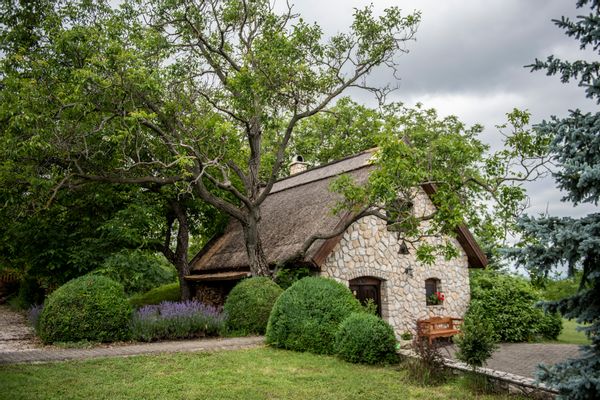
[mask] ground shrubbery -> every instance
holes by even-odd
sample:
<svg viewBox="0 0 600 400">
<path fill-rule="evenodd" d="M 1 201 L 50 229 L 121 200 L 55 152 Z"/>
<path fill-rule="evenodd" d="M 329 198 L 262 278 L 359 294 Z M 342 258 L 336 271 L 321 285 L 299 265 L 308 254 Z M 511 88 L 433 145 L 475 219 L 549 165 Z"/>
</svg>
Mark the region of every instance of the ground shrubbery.
<svg viewBox="0 0 600 400">
<path fill-rule="evenodd" d="M 518 277 L 507 275 L 492 271 L 473 271 L 470 276 L 471 288 L 471 309 L 481 310 L 481 318 L 487 319 L 498 336 L 499 340 L 505 342 L 518 342 L 534 340 L 539 337 L 556 340 L 563 322 L 558 315 L 548 315 L 535 305 L 541 300 L 541 296 L 535 288 L 526 280 Z"/>
<path fill-rule="evenodd" d="M 133 307 L 139 307 L 152 304 L 158 304 L 164 301 L 180 301 L 180 286 L 178 282 L 175 282 L 152 289 L 145 293 L 131 296 L 129 300 Z"/>
<path fill-rule="evenodd" d="M 140 308 L 134 313 L 131 323 L 131 335 L 134 340 L 145 341 L 152 341 L 168 339 L 180 339 L 218 335 L 224 329 L 225 318 L 218 308 L 203 304 L 195 300 L 180 302 L 164 302 L 158 305 L 148 305 Z"/>
<path fill-rule="evenodd" d="M 108 278 L 101 276 L 86 275 L 68 282 L 48 296 L 39 320 L 39 331 L 40 337 L 45 343 L 60 342 L 74 342 L 84 340 L 106 342 L 128 339 L 129 335 L 129 324 L 131 313 L 131 308 L 121 285 Z"/>
<path fill-rule="evenodd" d="M 480 367 L 490 358 L 497 347 L 496 342 L 497 336 L 490 321 L 482 313 L 484 312 L 475 305 L 471 307 L 467 315 L 461 328 L 461 334 L 455 338 L 458 347 L 457 358 L 472 367 Z"/>
<path fill-rule="evenodd" d="M 308 351 L 319 354 L 334 354 L 334 340 L 340 323 L 352 313 L 362 311 L 362 307 L 346 286 L 331 279 L 319 277 L 306 277 L 296 282 L 282 294 L 275 303 L 267 326 L 266 337 L 267 342 L 274 346 L 299 351 Z"/>
<path fill-rule="evenodd" d="M 229 294 L 224 305 L 224 310 L 227 315 L 227 326 L 230 331 L 235 333 L 244 335 L 253 334 L 264 334 L 273 305 L 283 291 L 279 286 L 270 279 L 266 277 L 253 277 L 242 281 L 235 286 Z"/>
<path fill-rule="evenodd" d="M 335 352 L 343 359 L 349 362 L 356 363 L 374 364 L 381 363 L 393 363 L 397 361 L 397 355 L 395 350 L 396 340 L 392 327 L 376 315 L 364 313 L 353 313 L 341 323 L 335 337 Z"/>
</svg>

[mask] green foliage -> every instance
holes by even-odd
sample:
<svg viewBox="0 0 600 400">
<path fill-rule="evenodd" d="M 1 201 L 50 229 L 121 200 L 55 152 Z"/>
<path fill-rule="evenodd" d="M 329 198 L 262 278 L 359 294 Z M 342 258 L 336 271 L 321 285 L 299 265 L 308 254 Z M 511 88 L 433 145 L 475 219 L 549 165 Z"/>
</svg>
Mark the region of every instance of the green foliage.
<svg viewBox="0 0 600 400">
<path fill-rule="evenodd" d="M 92 272 L 93 274 L 105 276 L 123 285 L 126 294 L 130 296 L 135 293 L 141 293 L 176 280 L 176 272 L 172 265 L 167 262 L 162 256 L 139 250 L 128 251 L 126 250 L 114 254 L 108 257 L 104 262 L 101 267 Z"/>
<path fill-rule="evenodd" d="M 575 295 L 579 288 L 579 283 L 581 279 L 581 274 L 577 274 L 574 277 L 562 279 L 547 279 L 543 280 L 543 286 L 541 289 L 542 298 L 547 301 L 556 301 Z"/>
<path fill-rule="evenodd" d="M 517 263 L 525 268 L 534 276 L 547 278 L 553 270 L 567 267 L 570 276 L 577 270 L 581 270 L 578 291 L 570 296 L 556 301 L 547 302 L 544 306 L 547 311 L 559 313 L 567 319 L 576 319 L 592 343 L 582 348 L 580 358 L 568 360 L 553 366 L 541 368 L 539 376 L 542 382 L 557 389 L 562 397 L 573 399 L 592 399 L 600 397 L 600 245 L 600 213 L 594 212 L 580 218 L 544 216 L 522 218 L 519 222 L 522 240 L 511 253 Z M 549 155 L 554 162 L 553 177 L 564 196 L 563 201 L 569 201 L 577 205 L 581 203 L 597 204 L 600 199 L 600 149 L 600 112 L 583 112 L 578 109 L 571 109 L 567 117 L 561 118 L 553 117 L 548 121 L 543 121 L 536 126 L 536 133 L 540 136 L 548 136 L 552 138 Z M 576 0 L 576 8 L 587 9 L 587 15 L 583 11 L 574 19 L 563 17 L 552 21 L 568 36 L 577 40 L 586 59 L 566 60 L 550 55 L 545 61 L 537 59 L 530 67 L 532 71 L 544 70 L 547 75 L 557 75 L 563 83 L 574 81 L 585 90 L 586 97 L 600 103 L 600 83 L 598 75 L 598 56 L 600 52 L 600 3 L 596 0 Z"/>
<path fill-rule="evenodd" d="M 107 1 L 38 2 L 39 10 L 25 2 L 13 2 L 0 16 L 0 80 L 0 155 L 0 187 L 7 188 L 6 197 L 23 209 L 24 198 L 33 199 L 39 205 L 49 204 L 59 190 L 78 194 L 74 189 L 101 182 L 112 188 L 124 185 L 163 211 L 158 219 L 144 218 L 145 222 L 160 221 L 160 229 L 150 229 L 151 240 L 142 242 L 151 249 L 170 242 L 170 231 L 176 227 L 186 238 L 177 241 L 178 254 L 187 254 L 188 232 L 181 228 L 199 226 L 210 232 L 217 222 L 202 217 L 204 224 L 191 224 L 196 209 L 206 210 L 208 204 L 254 228 L 258 209 L 282 170 L 285 153 L 300 121 L 323 111 L 327 106 L 377 67 L 389 65 L 413 37 L 421 17 L 418 12 L 403 14 L 393 5 L 376 16 L 372 6 L 355 10 L 353 22 L 346 31 L 327 38 L 317 24 L 308 24 L 293 12 L 273 7 L 268 0 L 205 2 L 124 0 L 117 5 Z M 173 258 L 180 273 L 187 267 L 181 257 Z M 265 274 L 265 266 L 252 264 L 253 272 Z M 82 262 L 72 264 L 91 269 L 96 267 Z M 157 233 L 164 234 L 160 242 L 155 241 Z"/>
<path fill-rule="evenodd" d="M 368 314 L 375 315 L 377 315 L 377 308 L 378 308 L 377 304 L 374 300 L 369 298 L 364 304 L 362 304 L 365 312 Z"/>
<path fill-rule="evenodd" d="M 266 329 L 270 314 L 274 304 L 283 291 L 280 287 L 269 278 L 265 277 L 253 277 L 248 279 L 243 280 L 232 289 L 227 298 L 224 305 L 224 310 L 227 316 L 227 327 L 231 331 L 245 335 L 252 334 L 264 334 Z"/>
<path fill-rule="evenodd" d="M 439 345 L 434 340 L 431 344 L 425 339 L 417 338 L 413 343 L 413 350 L 418 357 L 409 357 L 404 361 L 410 381 L 418 384 L 424 386 L 438 385 L 446 382 L 449 376 L 448 372 L 445 367 L 445 362 L 444 357 L 440 351 Z"/>
<path fill-rule="evenodd" d="M 19 309 L 27 309 L 32 306 L 41 304 L 44 302 L 45 294 L 45 288 L 42 288 L 38 280 L 30 276 L 25 276 L 19 283 L 18 291 L 15 299 L 11 304 Z"/>
<path fill-rule="evenodd" d="M 557 313 L 551 314 L 546 312 L 539 320 L 536 329 L 538 334 L 542 337 L 546 339 L 553 340 L 557 340 L 562 331 L 563 327 L 563 322 L 561 317 Z"/>
<path fill-rule="evenodd" d="M 132 296 L 129 300 L 130 304 L 135 307 L 140 307 L 146 305 L 151 305 L 158 304 L 164 301 L 176 301 L 180 300 L 180 291 L 179 282 L 168 284 L 152 289 L 145 293 Z"/>
<path fill-rule="evenodd" d="M 347 96 L 338 100 L 333 107 L 329 108 L 327 113 L 320 113 L 310 118 L 303 120 L 297 127 L 298 135 L 290 146 L 290 154 L 302 155 L 304 159 L 319 164 L 323 164 L 356 154 L 376 146 L 376 136 L 382 127 L 383 122 L 378 112 L 357 103 Z"/>
<path fill-rule="evenodd" d="M 84 340 L 107 342 L 123 340 L 129 337 L 129 322 L 131 314 L 131 307 L 125 297 L 122 286 L 106 277 L 89 275 L 72 280 L 61 287 L 47 297 L 40 319 L 40 337 L 45 343 L 62 342 L 74 342 Z"/>
<path fill-rule="evenodd" d="M 542 299 L 536 289 L 525 279 L 492 271 L 473 271 L 470 276 L 471 290 L 471 306 L 467 314 L 473 310 L 477 310 L 479 318 L 484 318 L 489 321 L 501 342 L 518 342 L 534 340 L 539 336 L 549 339 L 556 339 L 560 330 L 556 328 L 562 325 L 560 317 L 556 315 L 546 315 L 536 304 Z"/>
<path fill-rule="evenodd" d="M 376 113 L 371 113 L 367 116 L 374 121 L 374 129 L 367 138 L 378 147 L 371 162 L 376 166 L 370 175 L 366 186 L 355 182 L 347 175 L 342 175 L 332 183 L 331 190 L 341 194 L 341 199 L 333 210 L 338 213 L 349 210 L 358 213 L 368 209 L 369 205 L 385 205 L 387 222 L 399 236 L 418 243 L 415 239 L 424 234 L 430 235 L 451 236 L 458 226 L 466 221 L 494 257 L 496 249 L 507 233 L 514 230 L 514 216 L 521 212 L 525 198 L 524 189 L 518 185 L 513 185 L 512 180 L 530 180 L 539 166 L 537 159 L 548 148 L 548 140 L 539 140 L 526 128 L 529 117 L 527 112 L 515 110 L 507 115 L 508 122 L 500 129 L 510 129 L 511 133 L 506 133 L 505 149 L 489 155 L 488 147 L 478 138 L 483 128 L 479 124 L 469 128 L 455 117 L 439 117 L 435 110 L 422 108 L 421 104 L 412 109 L 399 103 L 391 103 Z M 423 243 L 415 245 L 417 258 L 424 263 L 434 263 L 437 256 L 449 259 L 458 256 L 458 251 L 449 240 L 434 245 Z M 414 189 L 435 181 L 436 191 L 431 196 L 437 210 L 427 218 L 430 222 L 426 230 L 422 227 L 423 215 L 417 215 L 412 208 L 422 193 Z M 355 106 L 358 119 L 363 118 L 364 111 Z M 516 166 L 526 166 L 528 173 Z M 342 110 L 354 107 L 344 104 Z M 353 143 L 358 140 L 351 137 Z"/>
<path fill-rule="evenodd" d="M 353 313 L 341 323 L 335 337 L 335 342 L 334 346 L 336 354 L 346 361 L 354 363 L 376 364 L 381 363 L 395 363 L 398 359 L 395 348 L 396 342 L 395 336 L 392 327 L 380 318 L 375 315 L 364 313 Z"/>
<path fill-rule="evenodd" d="M 297 267 L 292 265 L 290 266 L 285 266 L 277 270 L 274 280 L 283 290 L 289 288 L 292 284 L 301 279 L 308 276 L 311 276 L 311 272 L 309 268 L 304 266 L 302 267 Z"/>
<path fill-rule="evenodd" d="M 334 354 L 334 339 L 340 323 L 352 313 L 362 311 L 362 307 L 346 286 L 331 279 L 319 277 L 306 277 L 296 282 L 277 299 L 271 313 L 267 327 L 266 336 L 267 343 L 276 347 L 299 351 L 307 351 L 319 354 Z"/>
<path fill-rule="evenodd" d="M 486 316 L 484 310 L 476 306 L 471 306 L 466 318 L 461 328 L 461 334 L 455 338 L 459 350 L 456 355 L 458 359 L 464 362 L 473 368 L 483 366 L 487 360 L 491 357 L 496 348 L 497 336 L 490 321 Z"/>
</svg>

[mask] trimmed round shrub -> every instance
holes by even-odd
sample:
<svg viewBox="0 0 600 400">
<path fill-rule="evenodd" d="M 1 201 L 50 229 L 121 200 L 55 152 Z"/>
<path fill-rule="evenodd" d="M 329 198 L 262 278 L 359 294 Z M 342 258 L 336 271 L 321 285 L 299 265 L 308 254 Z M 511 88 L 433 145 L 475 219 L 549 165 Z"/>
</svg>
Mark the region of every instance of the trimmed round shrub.
<svg viewBox="0 0 600 400">
<path fill-rule="evenodd" d="M 107 342 L 126 339 L 129 335 L 129 325 L 131 313 L 131 308 L 124 293 L 122 285 L 106 277 L 93 275 L 86 275 L 68 282 L 47 297 L 40 319 L 40 337 L 45 343 L 60 342 L 73 342 L 85 340 Z"/>
<path fill-rule="evenodd" d="M 253 277 L 242 281 L 235 286 L 229 294 L 224 305 L 224 310 L 227 315 L 227 326 L 229 330 L 241 334 L 264 334 L 273 305 L 283 291 L 279 286 L 270 279 L 266 277 Z"/>
<path fill-rule="evenodd" d="M 276 347 L 299 351 L 307 351 L 319 354 L 333 354 L 335 335 L 341 322 L 354 312 L 362 312 L 362 307 L 346 286 L 331 279 L 319 277 L 306 277 L 296 282 L 284 292 L 276 301 L 270 316 L 267 327 L 266 336 L 267 343 Z"/>
<path fill-rule="evenodd" d="M 349 362 L 356 363 L 372 364 L 385 363 L 396 363 L 398 358 L 395 350 L 396 340 L 392 327 L 378 316 L 362 312 L 364 313 L 353 313 L 342 322 L 336 334 L 335 341 L 335 351 L 341 358 Z"/>
</svg>

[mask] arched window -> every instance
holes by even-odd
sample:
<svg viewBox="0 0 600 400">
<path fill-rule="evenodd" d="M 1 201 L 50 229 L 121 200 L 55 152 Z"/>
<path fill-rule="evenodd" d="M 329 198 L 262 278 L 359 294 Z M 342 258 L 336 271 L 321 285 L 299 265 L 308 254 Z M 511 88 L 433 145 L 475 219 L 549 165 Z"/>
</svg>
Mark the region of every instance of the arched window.
<svg viewBox="0 0 600 400">
<path fill-rule="evenodd" d="M 426 304 L 429 305 L 438 305 L 442 304 L 444 300 L 444 296 L 441 285 L 441 280 L 436 278 L 430 278 L 425 280 L 425 284 Z"/>
</svg>

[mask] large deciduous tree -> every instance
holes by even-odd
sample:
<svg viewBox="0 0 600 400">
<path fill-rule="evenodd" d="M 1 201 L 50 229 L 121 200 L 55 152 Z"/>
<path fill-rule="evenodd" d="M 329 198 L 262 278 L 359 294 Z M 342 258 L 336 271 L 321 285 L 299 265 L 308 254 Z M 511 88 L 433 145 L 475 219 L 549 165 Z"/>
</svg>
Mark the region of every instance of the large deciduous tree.
<svg viewBox="0 0 600 400">
<path fill-rule="evenodd" d="M 115 11 L 102 2 L 37 3 L 44 13 L 32 12 L 25 3 L 4 17 L 4 35 L 14 41 L 23 37 L 22 32 L 36 33 L 30 44 L 4 46 L 2 78 L 5 130 L 13 145 L 49 162 L 44 177 L 63 187 L 89 182 L 137 185 L 161 194 L 167 188 L 171 210 L 167 225 L 178 220 L 178 248 L 172 256 L 181 276 L 187 274 L 187 219 L 184 199 L 200 199 L 242 223 L 250 267 L 255 275 L 270 274 L 260 241 L 260 207 L 285 164 L 286 150 L 299 122 L 321 112 L 350 87 L 363 88 L 381 96 L 388 89 L 371 87 L 366 78 L 378 66 L 395 67 L 395 55 L 405 51 L 405 43 L 413 38 L 419 19 L 419 13 L 404 15 L 395 6 L 376 17 L 371 7 L 356 11 L 349 31 L 325 39 L 319 26 L 306 23 L 286 7 L 278 14 L 266 0 L 139 1 L 131 0 Z"/>
<path fill-rule="evenodd" d="M 546 275 L 554 269 L 567 267 L 571 274 L 578 269 L 582 271 L 579 289 L 576 294 L 562 300 L 546 303 L 545 307 L 551 311 L 558 311 L 565 317 L 586 325 L 582 329 L 591 340 L 591 346 L 583 346 L 580 358 L 542 368 L 539 378 L 544 382 L 557 388 L 566 399 L 595 399 L 600 397 L 600 213 L 593 213 L 581 218 L 543 216 L 523 218 L 520 223 L 524 236 L 519 248 L 512 251 L 518 263 L 534 274 Z M 600 113 L 585 113 L 575 109 L 565 118 L 553 118 L 549 121 L 544 121 L 535 128 L 540 135 L 551 135 L 553 139 L 550 150 L 558 168 L 554 175 L 560 189 L 566 193 L 562 201 L 569 201 L 575 204 L 590 203 L 597 205 L 600 197 Z M 531 67 L 533 71 L 546 70 L 547 74 L 560 76 L 562 82 L 576 81 L 585 91 L 587 97 L 600 102 L 600 90 L 599 63 L 598 59 L 569 61 L 550 56 L 545 61 L 537 60 Z M 579 40 L 581 49 L 598 54 L 600 47 L 600 1 L 578 0 L 577 8 L 591 8 L 591 12 L 574 20 L 564 17 L 553 22 L 569 36 Z"/>
</svg>

